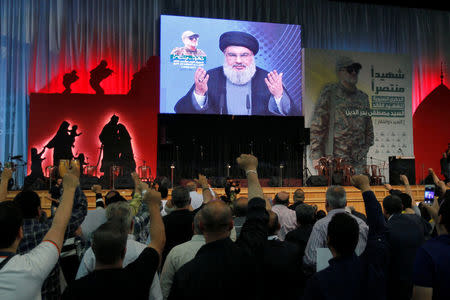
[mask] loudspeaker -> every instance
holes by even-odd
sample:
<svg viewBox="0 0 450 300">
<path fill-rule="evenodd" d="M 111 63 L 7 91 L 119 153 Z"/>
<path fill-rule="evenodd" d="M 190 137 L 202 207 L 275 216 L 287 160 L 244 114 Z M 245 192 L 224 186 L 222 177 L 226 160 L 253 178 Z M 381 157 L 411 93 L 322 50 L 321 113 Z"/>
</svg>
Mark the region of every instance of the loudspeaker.
<svg viewBox="0 0 450 300">
<path fill-rule="evenodd" d="M 304 128 L 304 137 L 305 145 L 310 145 L 310 128 Z"/>
<path fill-rule="evenodd" d="M 312 186 L 326 186 L 328 185 L 328 181 L 326 177 L 321 175 L 313 175 L 309 177 L 306 182 L 306 185 L 311 187 Z"/>
<path fill-rule="evenodd" d="M 410 184 L 415 185 L 416 184 L 415 175 L 415 159 L 403 158 L 398 158 L 392 155 L 389 159 L 389 183 L 392 185 L 403 185 L 400 179 L 400 175 L 406 175 Z"/>
</svg>

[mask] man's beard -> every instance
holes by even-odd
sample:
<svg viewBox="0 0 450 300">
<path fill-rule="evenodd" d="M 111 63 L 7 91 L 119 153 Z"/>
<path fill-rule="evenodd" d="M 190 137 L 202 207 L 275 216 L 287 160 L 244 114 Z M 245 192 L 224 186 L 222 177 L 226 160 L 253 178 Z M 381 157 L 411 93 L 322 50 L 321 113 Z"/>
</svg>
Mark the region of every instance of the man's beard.
<svg viewBox="0 0 450 300">
<path fill-rule="evenodd" d="M 253 62 L 249 65 L 243 70 L 239 71 L 240 70 L 235 70 L 232 65 L 230 66 L 225 60 L 223 66 L 224 73 L 228 80 L 234 84 L 239 85 L 244 85 L 248 83 L 252 78 L 256 72 L 256 67 L 254 59 Z M 233 65 L 239 65 L 237 63 Z"/>
</svg>

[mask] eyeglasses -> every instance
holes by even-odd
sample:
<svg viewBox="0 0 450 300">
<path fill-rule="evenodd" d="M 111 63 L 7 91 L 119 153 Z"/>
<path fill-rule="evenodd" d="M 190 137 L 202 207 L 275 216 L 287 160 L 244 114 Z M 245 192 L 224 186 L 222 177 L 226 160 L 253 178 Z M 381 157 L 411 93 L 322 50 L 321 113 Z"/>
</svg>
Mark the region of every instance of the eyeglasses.
<svg viewBox="0 0 450 300">
<path fill-rule="evenodd" d="M 224 54 L 226 55 L 226 56 L 231 59 L 237 59 L 237 57 L 239 57 L 243 59 L 247 59 L 247 58 L 251 57 L 252 54 L 248 53 L 236 54 L 237 53 L 228 52 Z"/>
<path fill-rule="evenodd" d="M 198 40 L 198 37 L 194 36 L 189 37 L 189 41 L 190 39 L 191 41 L 195 39 L 196 40 Z"/>
<path fill-rule="evenodd" d="M 348 66 L 344 68 L 342 68 L 342 70 L 346 70 L 349 74 L 352 74 L 354 71 L 357 75 L 358 74 L 361 68 L 357 66 Z"/>
</svg>

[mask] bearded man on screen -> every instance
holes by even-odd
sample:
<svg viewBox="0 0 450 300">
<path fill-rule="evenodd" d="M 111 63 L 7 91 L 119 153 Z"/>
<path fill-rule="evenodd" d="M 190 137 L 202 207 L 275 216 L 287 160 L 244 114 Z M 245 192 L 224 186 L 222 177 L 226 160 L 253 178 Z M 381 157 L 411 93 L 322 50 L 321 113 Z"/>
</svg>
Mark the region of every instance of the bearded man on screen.
<svg viewBox="0 0 450 300">
<path fill-rule="evenodd" d="M 231 31 L 221 34 L 219 41 L 219 48 L 224 54 L 224 65 L 207 71 L 202 68 L 197 69 L 194 76 L 194 84 L 185 96 L 178 101 L 174 108 L 176 113 L 226 114 L 233 115 L 290 115 L 294 108 L 294 104 L 283 86 L 283 73 L 279 73 L 275 70 L 269 72 L 255 66 L 255 56 L 259 50 L 259 44 L 256 38 L 246 32 Z"/>
</svg>

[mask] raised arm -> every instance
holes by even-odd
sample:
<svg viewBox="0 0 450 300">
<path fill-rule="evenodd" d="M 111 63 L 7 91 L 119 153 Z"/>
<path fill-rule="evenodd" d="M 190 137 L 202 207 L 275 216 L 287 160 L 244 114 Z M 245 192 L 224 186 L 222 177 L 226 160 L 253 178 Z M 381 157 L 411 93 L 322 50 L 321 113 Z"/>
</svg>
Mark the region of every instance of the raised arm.
<svg viewBox="0 0 450 300">
<path fill-rule="evenodd" d="M 248 154 L 242 154 L 237 158 L 237 162 L 240 168 L 245 171 L 248 182 L 248 196 L 249 202 L 253 198 L 258 197 L 266 200 L 266 209 L 271 211 L 271 205 L 269 201 L 264 197 L 263 191 L 260 185 L 258 178 L 257 171 L 258 161 L 256 157 L 252 155 Z"/>
<path fill-rule="evenodd" d="M 6 201 L 7 197 L 8 187 L 8 183 L 12 176 L 12 170 L 8 168 L 4 168 L 4 169 L 1 175 L 0 184 L 0 202 Z"/>
<path fill-rule="evenodd" d="M 432 176 L 435 186 L 436 184 L 437 186 L 440 180 L 432 168 L 429 168 L 428 170 L 430 175 Z"/>
<path fill-rule="evenodd" d="M 409 182 L 409 181 L 406 175 L 400 175 L 400 180 L 401 180 L 405 187 L 405 193 L 409 195 L 414 202 L 414 199 L 411 188 Z"/>
<path fill-rule="evenodd" d="M 74 199 L 75 191 L 79 183 L 79 170 L 77 166 L 73 160 L 69 169 L 65 175 L 63 179 L 63 186 L 64 190 L 61 199 L 62 199 L 53 219 L 52 226 L 42 240 L 49 240 L 55 243 L 60 250 L 63 244 L 65 232 L 70 218 L 71 216 Z"/>
<path fill-rule="evenodd" d="M 143 200 L 146 204 L 149 210 L 150 220 L 150 237 L 151 241 L 148 247 L 154 248 L 158 252 L 161 258 L 162 252 L 164 248 L 166 239 L 165 233 L 165 229 L 160 212 L 161 198 L 161 194 L 153 189 L 148 189 L 144 195 Z"/>
<path fill-rule="evenodd" d="M 130 208 L 131 206 L 133 216 L 137 215 L 139 211 L 142 204 L 142 193 L 144 190 L 148 190 L 148 184 L 145 183 L 140 180 L 138 174 L 134 171 L 131 175 L 133 179 L 135 188 L 134 189 L 134 194 L 132 199 L 130 202 Z"/>
<path fill-rule="evenodd" d="M 213 198 L 213 196 L 209 187 L 209 185 L 206 176 L 200 174 L 198 175 L 199 177 L 197 181 L 196 179 L 197 183 L 202 187 L 203 203 L 205 204 L 212 200 Z"/>
<path fill-rule="evenodd" d="M 356 175 L 351 178 L 352 185 L 361 191 L 363 197 L 369 229 L 369 238 L 372 236 L 382 234 L 386 231 L 386 223 L 383 216 L 381 206 L 377 200 L 375 195 L 373 191 L 371 190 L 369 178 L 365 175 Z"/>
</svg>

